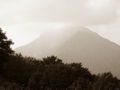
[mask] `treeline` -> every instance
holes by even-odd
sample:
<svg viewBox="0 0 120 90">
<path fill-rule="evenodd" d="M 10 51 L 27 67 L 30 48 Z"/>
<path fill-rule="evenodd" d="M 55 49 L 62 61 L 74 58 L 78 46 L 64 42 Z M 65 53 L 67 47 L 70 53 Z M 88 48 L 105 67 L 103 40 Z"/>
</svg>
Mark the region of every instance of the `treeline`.
<svg viewBox="0 0 120 90">
<path fill-rule="evenodd" d="M 95 75 L 90 72 L 87 68 L 83 67 L 81 63 L 72 63 L 68 64 L 61 62 L 63 61 L 55 56 L 53 56 L 47 57 L 39 60 L 31 57 L 24 57 L 20 54 L 16 54 L 10 47 L 10 46 L 12 43 L 12 41 L 8 39 L 4 33 L 0 29 L 0 90 L 120 90 L 120 80 L 116 77 L 115 77 L 109 72 L 101 74 Z"/>
<path fill-rule="evenodd" d="M 5 64 L 4 62 L 4 66 L 2 70 L 0 81 L 0 87 L 5 89 L 6 90 L 119 90 L 120 88 L 120 80 L 119 80 L 110 73 L 106 73 L 98 75 L 95 75 L 91 74 L 87 68 L 82 67 L 81 63 L 77 63 L 65 64 L 61 60 L 54 56 L 43 58 L 43 60 L 37 60 L 33 58 L 28 57 L 24 57 L 21 55 L 13 55 L 9 57 L 9 62 L 8 60 Z M 2 90 L 1 88 L 0 90 Z"/>
</svg>

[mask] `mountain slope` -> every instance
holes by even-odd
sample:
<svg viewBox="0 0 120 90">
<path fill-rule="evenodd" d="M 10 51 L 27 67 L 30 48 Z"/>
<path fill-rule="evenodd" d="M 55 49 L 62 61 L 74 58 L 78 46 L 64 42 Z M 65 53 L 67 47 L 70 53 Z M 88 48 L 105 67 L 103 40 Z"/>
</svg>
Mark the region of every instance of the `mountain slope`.
<svg viewBox="0 0 120 90">
<path fill-rule="evenodd" d="M 75 29 L 73 32 L 73 29 L 68 29 L 64 30 L 56 30 L 58 31 L 54 30 L 51 30 L 47 32 L 43 35 L 42 35 L 38 38 L 29 44 L 18 48 L 14 50 L 16 50 L 16 52 L 20 52 L 24 55 L 27 56 L 31 56 L 39 58 L 50 55 L 54 54 L 54 53 L 58 48 L 61 44 L 65 42 L 70 38 L 78 31 L 79 31 L 79 29 Z"/>
<path fill-rule="evenodd" d="M 57 56 L 66 62 L 82 62 L 84 66 L 88 67 L 91 71 L 95 73 L 106 72 L 110 71 L 115 75 L 120 76 L 119 68 L 120 62 L 120 48 L 117 44 L 110 42 L 110 41 L 103 38 L 97 34 L 85 28 L 80 29 L 74 28 L 73 28 L 69 30 L 69 33 L 67 29 L 65 32 L 53 33 L 52 32 L 48 34 L 44 35 L 36 40 L 37 41 L 34 41 L 30 44 L 20 48 L 16 49 L 17 52 L 21 52 L 24 55 L 37 57 L 37 58 L 51 55 L 55 55 Z"/>
<path fill-rule="evenodd" d="M 57 51 L 56 52 L 58 57 L 59 57 L 64 60 L 67 60 L 64 62 L 73 62 L 73 61 L 77 62 L 81 62 L 93 72 L 97 72 L 97 73 L 101 72 L 105 72 L 110 71 L 114 73 L 116 75 L 120 75 L 119 69 L 120 61 L 120 47 L 117 45 L 113 43 L 108 40 L 104 39 L 97 34 L 87 30 L 83 30 L 85 31 L 80 31 L 77 33 L 67 41 L 61 45 Z"/>
</svg>

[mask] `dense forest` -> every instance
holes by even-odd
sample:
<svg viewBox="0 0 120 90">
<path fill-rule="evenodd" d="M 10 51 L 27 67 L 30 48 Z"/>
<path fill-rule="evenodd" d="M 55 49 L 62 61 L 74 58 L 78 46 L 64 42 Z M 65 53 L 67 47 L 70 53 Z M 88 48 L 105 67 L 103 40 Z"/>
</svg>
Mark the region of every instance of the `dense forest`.
<svg viewBox="0 0 120 90">
<path fill-rule="evenodd" d="M 57 58 L 56 56 L 52 56 L 46 57 L 42 59 L 37 59 L 30 57 L 24 57 L 20 54 L 15 53 L 11 48 L 11 46 L 13 43 L 12 41 L 8 39 L 5 33 L 0 29 L 0 90 L 120 90 L 120 81 L 118 78 L 113 76 L 111 72 L 108 72 L 96 75 L 91 73 L 88 69 L 88 68 L 83 67 L 81 63 L 63 63 L 61 59 Z"/>
</svg>

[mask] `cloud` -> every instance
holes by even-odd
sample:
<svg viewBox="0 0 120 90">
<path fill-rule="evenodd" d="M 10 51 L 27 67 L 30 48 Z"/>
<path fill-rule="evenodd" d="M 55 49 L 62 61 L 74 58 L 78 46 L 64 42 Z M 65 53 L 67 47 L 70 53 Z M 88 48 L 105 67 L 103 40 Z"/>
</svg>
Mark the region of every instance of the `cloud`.
<svg viewBox="0 0 120 90">
<path fill-rule="evenodd" d="M 16 42 L 16 46 L 19 46 L 29 42 L 38 36 L 39 33 L 45 30 L 51 30 L 55 28 L 56 26 L 59 27 L 55 29 L 57 29 L 64 26 L 65 25 L 70 24 L 75 25 L 86 26 L 95 25 L 112 23 L 113 22 L 119 17 L 120 13 L 120 7 L 116 4 L 120 4 L 119 0 L 4 0 L 0 0 L 0 12 L 1 10 L 0 19 L 0 24 L 3 29 L 7 31 L 10 37 L 11 38 Z M 26 38 L 26 33 L 30 33 L 29 34 Z M 23 39 L 24 37 L 24 41 Z"/>
<path fill-rule="evenodd" d="M 42 35 L 46 32 L 48 32 L 48 30 L 53 32 L 53 30 L 64 30 L 61 28 L 64 28 L 68 26 L 69 26 L 69 25 L 62 23 L 36 23 L 32 22 L 34 23 L 19 24 L 18 24 L 14 26 L 12 25 L 8 27 L 9 26 L 3 26 L 2 30 L 3 29 L 5 31 L 7 31 L 7 33 L 6 33 L 9 38 L 13 40 L 13 42 L 15 42 L 14 46 L 12 47 L 14 48 L 24 45 L 32 41 L 37 38 L 41 35 Z"/>
<path fill-rule="evenodd" d="M 26 19 L 29 21 L 40 22 L 61 22 L 72 23 L 76 23 L 80 25 L 87 25 L 98 24 L 111 22 L 115 19 L 116 19 L 117 14 L 116 13 L 116 7 L 115 5 L 117 1 L 106 0 L 102 1 L 104 0 L 74 0 L 75 1 L 71 0 L 54 0 L 48 1 L 50 0 L 45 0 L 44 2 L 41 0 L 34 0 L 34 4 L 33 2 L 29 2 L 28 8 L 26 10 L 27 14 L 26 15 Z M 90 2 L 96 2 L 91 6 Z"/>
<path fill-rule="evenodd" d="M 117 2 L 116 0 L 112 1 L 113 0 L 73 0 L 75 1 L 71 0 L 20 0 L 11 0 L 14 2 L 9 2 L 9 0 L 5 0 L 1 5 L 2 5 L 0 9 L 1 13 L 0 18 L 1 19 L 0 24 L 15 24 L 19 23 L 36 22 L 57 22 L 76 23 L 80 25 L 85 25 L 98 24 L 110 22 L 116 19 L 117 14 L 116 13 L 116 6 L 115 6 Z"/>
</svg>

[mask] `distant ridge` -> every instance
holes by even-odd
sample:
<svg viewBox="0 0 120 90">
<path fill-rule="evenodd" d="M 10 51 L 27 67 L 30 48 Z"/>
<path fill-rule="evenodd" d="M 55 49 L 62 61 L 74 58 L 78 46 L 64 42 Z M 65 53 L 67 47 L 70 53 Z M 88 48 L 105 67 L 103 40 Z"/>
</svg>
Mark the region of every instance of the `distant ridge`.
<svg viewBox="0 0 120 90">
<path fill-rule="evenodd" d="M 111 72 L 115 75 L 120 77 L 120 73 L 119 69 L 120 63 L 120 46 L 108 40 L 103 38 L 96 33 L 89 30 L 90 29 L 84 28 L 73 28 L 71 29 L 63 31 L 65 32 L 59 31 L 49 32 L 42 36 L 37 39 L 29 44 L 22 47 L 16 49 L 17 52 L 21 52 L 23 55 L 28 56 L 32 56 L 38 58 L 42 58 L 42 57 L 54 55 L 59 57 L 60 58 L 65 62 L 69 63 L 70 62 L 82 62 L 84 66 L 88 67 L 90 70 L 91 71 L 95 73 L 108 72 L 110 71 Z"/>
</svg>

